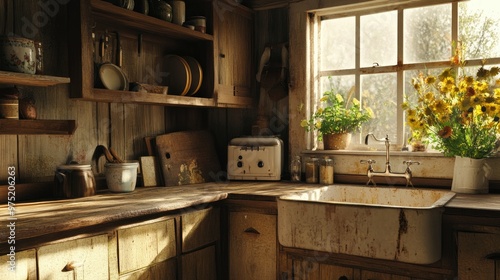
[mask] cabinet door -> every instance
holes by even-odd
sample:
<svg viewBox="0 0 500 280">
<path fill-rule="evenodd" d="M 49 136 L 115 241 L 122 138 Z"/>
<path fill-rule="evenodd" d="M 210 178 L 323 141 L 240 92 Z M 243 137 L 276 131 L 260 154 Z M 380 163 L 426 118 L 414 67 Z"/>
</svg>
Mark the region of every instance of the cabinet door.
<svg viewBox="0 0 500 280">
<path fill-rule="evenodd" d="M 489 280 L 500 279 L 500 260 L 497 259 L 500 254 L 500 234 L 475 233 L 471 232 L 458 232 L 458 279 L 465 280 L 480 279 Z"/>
<path fill-rule="evenodd" d="M 118 256 L 119 270 L 120 274 L 126 273 L 162 262 L 176 255 L 175 226 L 174 219 L 167 220 L 143 224 L 118 230 Z"/>
<path fill-rule="evenodd" d="M 182 233 L 182 252 L 188 252 L 215 242 L 220 239 L 220 209 L 215 207 L 205 209 L 191 212 L 181 215 Z"/>
<path fill-rule="evenodd" d="M 347 267 L 329 264 L 322 264 L 308 260 L 298 259 L 294 259 L 291 261 L 292 267 L 293 266 L 291 270 L 293 275 L 293 279 L 299 279 L 320 280 L 324 279 L 339 280 L 354 280 L 354 269 L 350 267 Z M 288 279 L 292 279 L 289 273 Z"/>
<path fill-rule="evenodd" d="M 213 245 L 203 249 L 186 254 L 182 255 L 182 280 L 216 280 L 221 277 L 217 277 L 217 252 L 215 245 Z"/>
<path fill-rule="evenodd" d="M 277 259 L 277 248 L 276 215 L 272 215 L 246 212 L 231 212 L 229 215 L 229 263 L 230 279 L 240 280 L 249 279 L 276 279 L 277 273 L 277 269 L 276 265 Z"/>
<path fill-rule="evenodd" d="M 0 279 L 10 279 L 15 280 L 36 279 L 37 272 L 36 269 L 36 254 L 35 249 L 25 250 L 27 251 L 15 252 L 12 259 L 12 257 L 8 255 L 4 255 L 0 256 Z"/>
<path fill-rule="evenodd" d="M 251 105 L 253 101 L 251 89 L 255 79 L 255 73 L 253 65 L 253 25 L 254 23 L 252 11 L 240 5 L 236 6 L 230 1 L 219 0 L 214 2 L 216 6 L 214 9 L 215 14 L 214 18 L 216 27 L 216 36 L 218 47 L 216 57 L 218 60 L 218 103 L 234 104 L 239 105 Z"/>
<path fill-rule="evenodd" d="M 108 279 L 108 235 L 105 234 L 96 236 L 57 243 L 38 248 L 38 259 L 39 279 L 43 280 L 60 279 Z"/>
</svg>

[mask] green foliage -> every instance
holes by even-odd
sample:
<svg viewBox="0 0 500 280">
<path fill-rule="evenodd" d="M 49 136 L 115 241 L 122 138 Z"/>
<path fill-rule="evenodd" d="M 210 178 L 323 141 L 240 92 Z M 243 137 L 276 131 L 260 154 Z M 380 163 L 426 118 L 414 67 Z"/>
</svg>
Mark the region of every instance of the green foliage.
<svg viewBox="0 0 500 280">
<path fill-rule="evenodd" d="M 320 100 L 321 106 L 312 115 L 308 120 L 306 119 L 302 120 L 301 125 L 303 127 L 308 131 L 313 130 L 318 130 L 321 136 L 325 134 L 351 132 L 358 130 L 362 124 L 366 122 L 372 118 L 373 114 L 370 108 L 362 108 L 360 103 L 356 98 L 352 98 L 352 96 L 354 89 L 351 89 L 348 94 L 347 101 L 345 101 L 343 96 L 332 89 L 325 92 Z"/>
</svg>

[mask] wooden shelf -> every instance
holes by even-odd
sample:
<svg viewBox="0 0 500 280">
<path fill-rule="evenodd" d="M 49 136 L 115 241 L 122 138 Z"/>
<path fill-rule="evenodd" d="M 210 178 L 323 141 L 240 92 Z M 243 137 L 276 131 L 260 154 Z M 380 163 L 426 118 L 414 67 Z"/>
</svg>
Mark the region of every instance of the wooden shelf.
<svg viewBox="0 0 500 280">
<path fill-rule="evenodd" d="M 182 26 L 126 9 L 101 0 L 91 0 L 92 13 L 100 20 L 101 20 L 120 25 L 121 27 L 134 29 L 148 33 L 161 35 L 165 35 L 169 37 L 189 41 L 214 41 L 213 35 L 192 30 Z"/>
<path fill-rule="evenodd" d="M 0 134 L 6 135 L 7 134 L 17 135 L 28 134 L 40 134 L 63 135 L 72 135 L 76 129 L 76 122 L 73 120 L 26 120 L 4 119 L 0 119 Z"/>
<path fill-rule="evenodd" d="M 65 84 L 70 83 L 70 78 L 64 77 L 47 76 L 43 75 L 37 75 L 20 73 L 4 71 L 0 71 L 0 84 L 10 84 L 30 86 L 50 86 L 60 84 Z"/>
<path fill-rule="evenodd" d="M 167 95 L 152 93 L 144 93 L 128 91 L 124 91 L 101 89 L 93 89 L 90 95 L 86 96 L 85 100 L 100 102 L 127 103 L 137 103 L 157 105 L 182 106 L 216 107 L 214 98 L 210 98 L 187 96 Z"/>
</svg>

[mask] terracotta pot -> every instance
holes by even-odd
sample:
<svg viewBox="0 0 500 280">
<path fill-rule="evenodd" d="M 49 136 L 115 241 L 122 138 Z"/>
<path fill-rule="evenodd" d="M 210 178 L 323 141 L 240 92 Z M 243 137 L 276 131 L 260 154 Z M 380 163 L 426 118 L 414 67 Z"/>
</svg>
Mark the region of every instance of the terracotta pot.
<svg viewBox="0 0 500 280">
<path fill-rule="evenodd" d="M 324 134 L 323 137 L 324 149 L 327 150 L 339 150 L 346 149 L 346 148 L 349 144 L 351 140 L 351 133 L 341 133 L 339 134 Z"/>
</svg>

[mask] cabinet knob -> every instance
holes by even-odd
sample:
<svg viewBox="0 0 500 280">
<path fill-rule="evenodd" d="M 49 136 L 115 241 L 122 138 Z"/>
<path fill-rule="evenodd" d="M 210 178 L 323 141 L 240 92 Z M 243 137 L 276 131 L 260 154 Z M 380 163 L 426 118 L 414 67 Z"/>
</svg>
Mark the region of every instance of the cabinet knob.
<svg viewBox="0 0 500 280">
<path fill-rule="evenodd" d="M 63 270 L 64 271 L 72 271 L 79 267 L 83 266 L 84 263 L 82 262 L 71 261 L 67 263 Z"/>
<path fill-rule="evenodd" d="M 221 58 L 225 58 L 225 54 L 221 53 L 219 55 Z"/>
<path fill-rule="evenodd" d="M 486 256 L 486 258 L 492 260 L 496 261 L 500 261 L 500 252 L 496 252 L 498 253 L 493 253 Z"/>
<path fill-rule="evenodd" d="M 346 276 L 342 276 L 337 279 L 339 280 L 349 280 Z"/>
<path fill-rule="evenodd" d="M 260 234 L 260 232 L 254 228 L 252 227 L 250 227 L 245 230 L 244 231 L 245 233 L 258 234 L 256 235 Z"/>
</svg>

